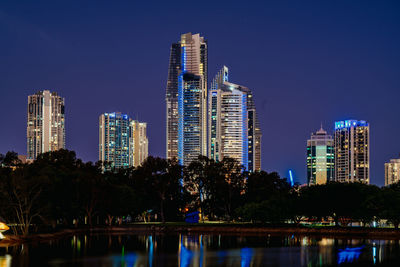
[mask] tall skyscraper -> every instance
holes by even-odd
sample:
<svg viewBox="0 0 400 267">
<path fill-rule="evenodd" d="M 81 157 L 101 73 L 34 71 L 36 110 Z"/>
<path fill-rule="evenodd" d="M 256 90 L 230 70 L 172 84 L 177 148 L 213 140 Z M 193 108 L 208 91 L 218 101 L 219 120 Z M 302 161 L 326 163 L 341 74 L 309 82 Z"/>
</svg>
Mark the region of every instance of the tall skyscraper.
<svg viewBox="0 0 400 267">
<path fill-rule="evenodd" d="M 400 181 L 400 159 L 391 159 L 389 163 L 385 163 L 385 185 L 387 186 L 392 184 L 397 183 Z"/>
<path fill-rule="evenodd" d="M 198 34 L 187 33 L 182 35 L 179 43 L 172 44 L 171 49 L 166 95 L 167 121 L 167 159 L 177 158 L 181 164 L 186 165 L 196 158 L 200 155 L 207 155 L 207 129 L 206 125 L 207 121 L 207 42 Z"/>
<path fill-rule="evenodd" d="M 311 133 L 311 138 L 307 142 L 307 173 L 308 185 L 324 184 L 330 181 L 334 181 L 334 142 L 332 136 L 327 134 L 326 130 L 323 130 L 321 125 L 321 129 L 315 133 Z"/>
<path fill-rule="evenodd" d="M 110 163 L 112 168 L 125 168 L 133 166 L 135 167 L 141 164 L 148 155 L 148 140 L 146 134 L 146 123 L 141 123 L 130 118 L 127 114 L 123 114 L 119 112 L 112 113 L 105 113 L 99 116 L 99 160 L 101 161 Z"/>
<path fill-rule="evenodd" d="M 369 184 L 370 174 L 369 168 L 370 164 L 369 133 L 369 125 L 366 121 L 350 120 L 342 121 L 335 122 L 335 133 L 334 137 L 335 155 L 335 181 L 340 182 L 360 182 Z"/>
<path fill-rule="evenodd" d="M 130 166 L 139 166 L 148 156 L 148 148 L 147 127 L 147 123 L 135 121 L 136 120 L 131 120 L 130 125 Z"/>
<path fill-rule="evenodd" d="M 208 128 L 209 140 L 208 153 L 209 157 L 217 161 L 221 160 L 225 157 L 230 157 L 238 160 L 248 171 L 256 171 L 261 169 L 261 131 L 259 125 L 251 90 L 243 86 L 228 82 L 229 70 L 225 65 L 217 74 L 211 84 L 211 89 L 209 95 L 209 117 Z"/>
<path fill-rule="evenodd" d="M 46 90 L 40 91 L 33 95 L 28 96 L 27 121 L 27 160 L 35 160 L 39 154 L 65 148 L 65 110 L 64 106 L 65 100 L 56 93 Z"/>
</svg>

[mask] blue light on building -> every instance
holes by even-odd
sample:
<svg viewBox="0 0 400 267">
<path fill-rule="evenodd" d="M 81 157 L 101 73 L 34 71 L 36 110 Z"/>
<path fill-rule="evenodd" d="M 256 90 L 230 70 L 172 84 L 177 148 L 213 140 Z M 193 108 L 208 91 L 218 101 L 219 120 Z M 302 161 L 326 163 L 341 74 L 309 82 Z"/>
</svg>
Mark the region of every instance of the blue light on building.
<svg viewBox="0 0 400 267">
<path fill-rule="evenodd" d="M 343 121 L 339 121 L 335 122 L 335 130 L 338 129 L 354 127 L 359 126 L 368 126 L 368 123 L 366 121 L 350 120 L 345 120 Z"/>
</svg>

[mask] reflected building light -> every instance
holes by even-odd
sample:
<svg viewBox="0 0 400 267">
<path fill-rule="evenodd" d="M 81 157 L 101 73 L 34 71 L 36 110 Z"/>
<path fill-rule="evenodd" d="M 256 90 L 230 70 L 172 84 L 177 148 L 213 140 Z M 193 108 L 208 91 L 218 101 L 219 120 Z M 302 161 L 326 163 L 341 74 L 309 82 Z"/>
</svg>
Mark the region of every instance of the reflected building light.
<svg viewBox="0 0 400 267">
<path fill-rule="evenodd" d="M 377 244 L 373 243 L 372 251 L 373 259 L 373 264 L 376 264 L 376 245 Z"/>
<path fill-rule="evenodd" d="M 200 235 L 200 241 L 199 239 L 200 245 L 200 256 L 199 263 L 200 267 L 202 267 L 203 266 L 204 254 L 205 256 L 204 252 L 203 239 L 203 235 Z"/>
<path fill-rule="evenodd" d="M 149 249 L 149 258 L 148 262 L 150 267 L 154 266 L 152 265 L 153 261 L 153 257 L 154 247 L 153 240 L 152 236 L 150 236 L 148 237 Z"/>
<path fill-rule="evenodd" d="M 186 247 L 183 243 L 181 238 L 180 246 L 179 261 L 179 266 L 181 267 L 185 267 L 190 266 L 192 259 L 194 255 L 194 253 L 188 249 Z"/>
<path fill-rule="evenodd" d="M 240 253 L 241 257 L 241 267 L 249 267 L 251 263 L 254 254 L 254 250 L 251 248 L 242 248 Z"/>
<path fill-rule="evenodd" d="M 7 254 L 3 256 L 0 256 L 0 267 L 11 267 L 12 256 L 8 254 Z"/>
<path fill-rule="evenodd" d="M 339 249 L 338 256 L 338 264 L 347 263 L 351 263 L 358 259 L 364 246 L 360 246 L 362 247 L 347 248 L 343 250 L 341 249 Z"/>
<path fill-rule="evenodd" d="M 321 246 L 332 246 L 334 243 L 334 239 L 330 238 L 322 238 L 321 241 L 319 241 L 318 245 Z"/>
<path fill-rule="evenodd" d="M 115 255 L 110 257 L 112 264 L 112 266 L 136 266 L 138 259 L 139 258 L 137 254 L 133 253 L 129 253 L 125 254 L 124 250 L 124 246 L 122 249 L 121 255 Z"/>
</svg>

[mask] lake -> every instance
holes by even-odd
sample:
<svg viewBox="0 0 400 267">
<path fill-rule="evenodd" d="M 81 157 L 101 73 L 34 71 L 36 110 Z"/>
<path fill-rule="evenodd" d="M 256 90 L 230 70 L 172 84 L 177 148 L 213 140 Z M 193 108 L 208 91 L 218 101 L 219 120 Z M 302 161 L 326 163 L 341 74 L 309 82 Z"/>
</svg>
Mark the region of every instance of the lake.
<svg viewBox="0 0 400 267">
<path fill-rule="evenodd" d="M 269 235 L 257 236 L 201 235 L 114 235 L 97 234 L 93 235 L 80 235 L 53 241 L 34 243 L 11 247 L 0 247 L 0 267 L 21 266 L 95 266 L 103 267 L 116 266 L 120 267 L 143 266 L 332 266 L 354 264 L 361 266 L 374 265 L 395 265 L 400 262 L 400 240 L 390 240 L 352 239 L 299 236 L 273 236 Z"/>
</svg>

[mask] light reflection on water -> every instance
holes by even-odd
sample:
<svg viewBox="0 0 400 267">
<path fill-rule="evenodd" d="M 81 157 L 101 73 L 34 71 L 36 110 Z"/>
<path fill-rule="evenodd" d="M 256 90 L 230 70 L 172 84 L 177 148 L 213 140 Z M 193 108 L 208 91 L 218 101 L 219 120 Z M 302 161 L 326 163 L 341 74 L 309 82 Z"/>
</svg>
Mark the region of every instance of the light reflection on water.
<svg viewBox="0 0 400 267">
<path fill-rule="evenodd" d="M 207 235 L 85 235 L 75 236 L 55 241 L 12 247 L 0 247 L 0 267 L 21 266 L 118 266 L 122 267 L 141 266 L 193 266 L 197 267 L 208 266 L 327 266 L 335 266 L 350 263 L 377 265 L 389 262 L 400 263 L 400 240 L 343 239 L 300 236 L 241 236 Z"/>
</svg>

